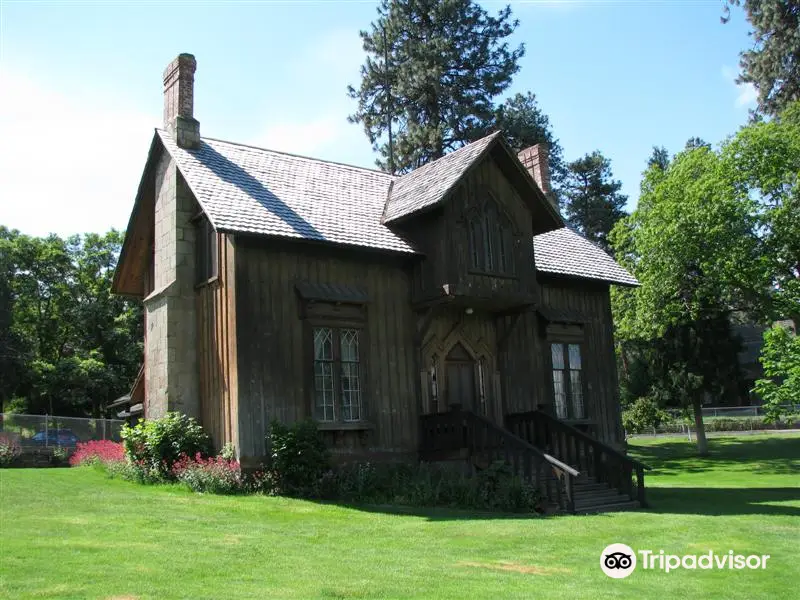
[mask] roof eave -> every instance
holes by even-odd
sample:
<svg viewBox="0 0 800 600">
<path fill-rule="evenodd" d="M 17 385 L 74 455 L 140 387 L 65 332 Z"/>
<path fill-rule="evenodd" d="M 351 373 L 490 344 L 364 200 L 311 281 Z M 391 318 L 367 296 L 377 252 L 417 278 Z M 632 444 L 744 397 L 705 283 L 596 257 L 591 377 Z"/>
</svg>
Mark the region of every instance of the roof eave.
<svg viewBox="0 0 800 600">
<path fill-rule="evenodd" d="M 111 288 L 112 293 L 119 295 L 140 298 L 144 296 L 144 290 L 133 290 L 125 287 L 121 279 L 122 275 L 126 269 L 132 245 L 131 234 L 138 219 L 149 172 L 151 168 L 154 157 L 159 146 L 163 147 L 160 141 L 157 130 L 154 130 L 154 134 L 152 139 L 143 171 L 138 187 L 134 203 L 125 232 L 125 236 L 115 270 Z"/>
</svg>

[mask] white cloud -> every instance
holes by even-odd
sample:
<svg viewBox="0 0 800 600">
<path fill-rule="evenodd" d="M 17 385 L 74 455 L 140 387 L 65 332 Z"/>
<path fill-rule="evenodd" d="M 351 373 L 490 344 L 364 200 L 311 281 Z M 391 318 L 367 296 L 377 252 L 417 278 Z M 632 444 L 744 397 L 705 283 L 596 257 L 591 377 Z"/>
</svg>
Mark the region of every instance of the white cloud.
<svg viewBox="0 0 800 600">
<path fill-rule="evenodd" d="M 736 90 L 735 106 L 738 108 L 747 108 L 755 106 L 758 98 L 758 92 L 752 83 L 743 83 L 741 84 L 736 82 L 737 76 L 737 72 L 732 68 L 728 66 L 722 66 L 722 75 Z"/>
<path fill-rule="evenodd" d="M 0 69 L 0 223 L 30 234 L 41 235 L 53 232 L 63 235 L 88 231 L 104 231 L 111 227 L 125 228 L 145 161 L 149 142 L 159 117 L 125 107 L 123 98 L 104 95 L 101 91 L 83 87 L 68 92 L 53 89 L 41 81 L 7 68 Z"/>
</svg>

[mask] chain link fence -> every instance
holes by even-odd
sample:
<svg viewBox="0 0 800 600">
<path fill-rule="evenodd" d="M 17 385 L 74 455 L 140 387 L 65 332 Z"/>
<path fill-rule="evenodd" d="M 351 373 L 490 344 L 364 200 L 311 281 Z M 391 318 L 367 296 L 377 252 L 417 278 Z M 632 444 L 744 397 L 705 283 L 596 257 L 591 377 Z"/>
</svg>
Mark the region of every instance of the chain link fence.
<svg viewBox="0 0 800 600">
<path fill-rule="evenodd" d="M 98 419 L 65 417 L 45 415 L 35 415 L 0 413 L 0 435 L 15 441 L 23 448 L 53 448 L 57 447 L 74 449 L 78 443 L 93 440 L 111 440 L 117 442 L 121 441 L 120 433 L 125 421 L 117 419 Z"/>
<path fill-rule="evenodd" d="M 785 430 L 800 429 L 800 404 L 783 406 L 783 415 L 777 422 L 766 422 L 765 413 L 763 406 L 713 407 L 706 407 L 702 408 L 704 427 L 706 434 Z M 656 427 L 652 427 L 636 431 L 626 431 L 626 437 L 666 435 L 682 434 L 691 439 L 696 432 L 693 414 L 677 409 L 667 409 L 670 419 L 661 423 Z"/>
</svg>

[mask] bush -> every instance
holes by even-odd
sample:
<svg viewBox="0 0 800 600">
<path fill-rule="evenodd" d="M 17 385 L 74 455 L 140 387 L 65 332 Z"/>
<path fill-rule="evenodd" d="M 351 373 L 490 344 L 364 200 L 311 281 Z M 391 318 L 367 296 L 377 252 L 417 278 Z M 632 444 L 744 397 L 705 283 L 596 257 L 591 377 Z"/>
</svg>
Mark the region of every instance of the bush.
<svg viewBox="0 0 800 600">
<path fill-rule="evenodd" d="M 8 467 L 15 463 L 21 455 L 21 448 L 15 436 L 0 432 L 0 467 Z"/>
<path fill-rule="evenodd" d="M 289 496 L 312 497 L 318 494 L 317 487 L 323 474 L 328 470 L 330 457 L 329 452 L 314 421 L 306 421 L 287 426 L 273 420 L 267 442 L 270 453 L 270 463 L 268 467 L 272 474 L 277 492 Z"/>
<path fill-rule="evenodd" d="M 318 484 L 319 496 L 324 499 L 355 503 L 388 504 L 422 507 L 439 507 L 524 513 L 536 512 L 541 509 L 539 492 L 512 474 L 510 468 L 504 462 L 498 462 L 470 477 L 444 467 L 423 463 L 419 465 L 357 463 L 343 466 L 325 473 Z"/>
<path fill-rule="evenodd" d="M 71 466 L 79 466 L 95 464 L 99 463 L 105 465 L 112 463 L 125 461 L 124 450 L 122 444 L 108 440 L 97 440 L 97 441 L 78 442 L 76 449 L 68 461 Z"/>
<path fill-rule="evenodd" d="M 122 434 L 125 455 L 129 462 L 142 470 L 141 477 L 145 480 L 171 479 L 172 467 L 182 456 L 195 456 L 199 454 L 205 458 L 210 452 L 210 438 L 196 420 L 181 413 L 172 412 L 159 419 L 152 419 L 141 422 L 133 427 L 123 426 Z"/>
<path fill-rule="evenodd" d="M 627 433 L 641 433 L 658 428 L 662 423 L 670 421 L 670 415 L 660 408 L 656 402 L 652 399 L 647 397 L 640 397 L 630 407 L 623 411 L 622 416 L 623 427 Z"/>
<path fill-rule="evenodd" d="M 185 484 L 195 492 L 219 494 L 235 494 L 245 492 L 245 481 L 238 461 L 226 459 L 221 455 L 217 457 L 204 458 L 198 453 L 193 459 L 185 455 L 173 464 L 172 475 L 179 481 Z"/>
</svg>

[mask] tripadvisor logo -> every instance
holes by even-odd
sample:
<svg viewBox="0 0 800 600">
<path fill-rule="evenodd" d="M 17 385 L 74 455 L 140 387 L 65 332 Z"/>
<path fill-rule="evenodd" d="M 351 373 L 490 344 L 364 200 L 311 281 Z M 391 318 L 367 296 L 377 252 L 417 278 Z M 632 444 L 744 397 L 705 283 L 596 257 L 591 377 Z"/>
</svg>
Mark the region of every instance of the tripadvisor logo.
<svg viewBox="0 0 800 600">
<path fill-rule="evenodd" d="M 638 554 L 641 559 L 641 568 L 648 570 L 660 570 L 668 573 L 673 570 L 680 569 L 695 570 L 726 569 L 730 570 L 755 569 L 765 569 L 770 555 L 747 555 L 735 554 L 732 549 L 723 554 L 717 554 L 712 551 L 698 555 L 686 555 L 682 556 L 667 554 L 662 549 L 657 552 L 649 550 L 639 550 Z M 601 554 L 600 561 L 600 566 L 604 573 L 612 578 L 621 579 L 629 576 L 635 569 L 637 565 L 637 553 L 625 544 L 615 543 L 606 547 Z"/>
</svg>

